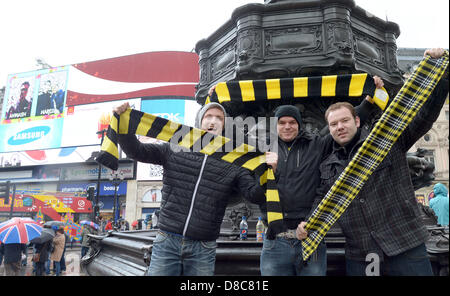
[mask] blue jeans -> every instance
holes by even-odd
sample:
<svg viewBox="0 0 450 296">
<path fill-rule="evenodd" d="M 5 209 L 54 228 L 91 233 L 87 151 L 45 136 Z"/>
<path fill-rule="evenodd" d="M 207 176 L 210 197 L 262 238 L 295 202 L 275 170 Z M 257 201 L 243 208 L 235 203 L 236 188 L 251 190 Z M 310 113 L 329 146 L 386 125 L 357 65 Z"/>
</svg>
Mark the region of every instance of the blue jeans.
<svg viewBox="0 0 450 296">
<path fill-rule="evenodd" d="M 55 265 L 55 274 L 56 276 L 60 276 L 61 272 L 61 262 L 59 261 L 54 261 Z"/>
<path fill-rule="evenodd" d="M 277 238 L 274 240 L 265 239 L 263 243 L 263 247 L 260 260 L 260 270 L 262 276 L 326 276 L 327 264 L 326 246 L 324 242 L 320 243 L 318 248 L 311 256 L 306 265 L 303 265 L 301 241 L 296 239 Z"/>
<path fill-rule="evenodd" d="M 181 275 L 190 276 L 212 276 L 214 273 L 216 249 L 217 246 L 216 241 L 202 241 L 192 240 L 185 238 L 180 235 L 159 231 L 153 243 L 151 261 L 146 275 L 155 276 L 177 276 Z"/>
<path fill-rule="evenodd" d="M 88 253 L 89 247 L 83 246 L 81 248 L 81 257 L 83 257 Z"/>
<path fill-rule="evenodd" d="M 379 274 L 391 276 L 432 276 L 433 274 L 432 267 L 424 244 L 419 245 L 419 246 L 404 252 L 398 255 L 390 257 L 385 255 L 384 258 L 384 262 L 381 262 L 379 268 Z M 373 274 L 374 268 L 369 264 L 374 264 L 373 260 L 366 262 L 346 259 L 346 272 L 347 276 L 365 276 L 371 274 L 366 274 L 366 269 Z"/>
<path fill-rule="evenodd" d="M 50 263 L 51 265 L 50 258 L 50 254 L 49 252 L 47 259 L 45 263 L 45 272 L 48 276 L 50 273 Z"/>
</svg>

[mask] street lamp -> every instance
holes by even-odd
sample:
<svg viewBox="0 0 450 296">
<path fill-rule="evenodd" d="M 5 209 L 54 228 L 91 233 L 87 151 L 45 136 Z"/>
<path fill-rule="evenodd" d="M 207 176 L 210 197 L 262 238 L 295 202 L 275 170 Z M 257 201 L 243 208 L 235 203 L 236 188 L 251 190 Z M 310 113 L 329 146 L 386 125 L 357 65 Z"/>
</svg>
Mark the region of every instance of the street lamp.
<svg viewBox="0 0 450 296">
<path fill-rule="evenodd" d="M 98 219 L 99 211 L 99 197 L 101 173 L 101 168 L 102 166 L 100 162 L 98 164 L 97 189 L 95 202 L 95 205 L 93 213 L 94 219 Z M 107 129 L 103 129 L 101 130 L 96 132 L 97 136 L 101 134 L 101 137 L 100 148 L 104 140 L 105 135 L 107 131 Z"/>
<path fill-rule="evenodd" d="M 117 219 L 117 187 L 120 185 L 124 178 L 124 176 L 122 172 L 118 173 L 117 171 L 112 171 L 109 177 L 110 182 L 114 185 L 114 200 L 113 217 L 114 225 L 116 225 Z"/>
</svg>

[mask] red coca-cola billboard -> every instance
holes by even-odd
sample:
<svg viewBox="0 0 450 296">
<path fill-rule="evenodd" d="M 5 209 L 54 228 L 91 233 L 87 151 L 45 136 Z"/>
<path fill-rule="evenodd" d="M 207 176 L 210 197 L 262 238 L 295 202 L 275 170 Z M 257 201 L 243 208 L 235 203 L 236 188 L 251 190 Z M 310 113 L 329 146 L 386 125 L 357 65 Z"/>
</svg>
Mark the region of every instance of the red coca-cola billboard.
<svg viewBox="0 0 450 296">
<path fill-rule="evenodd" d="M 159 52 L 150 52 L 101 60 L 71 65 L 69 76 L 66 102 L 66 106 L 73 106 L 85 104 L 136 98 L 162 96 L 195 97 L 195 87 L 199 80 L 198 54 L 189 52 L 165 51 Z"/>
</svg>

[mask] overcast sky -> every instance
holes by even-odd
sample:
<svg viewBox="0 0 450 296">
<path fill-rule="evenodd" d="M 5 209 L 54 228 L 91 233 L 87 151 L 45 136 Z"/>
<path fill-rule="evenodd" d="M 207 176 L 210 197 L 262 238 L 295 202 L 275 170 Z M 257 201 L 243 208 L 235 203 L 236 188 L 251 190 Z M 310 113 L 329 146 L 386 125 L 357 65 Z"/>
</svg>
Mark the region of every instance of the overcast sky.
<svg viewBox="0 0 450 296">
<path fill-rule="evenodd" d="M 182 51 L 191 51 L 199 40 L 206 38 L 230 18 L 234 9 L 248 3 L 264 3 L 264 0 L 195 0 L 191 1 L 181 0 L 129 0 L 125 1 L 107 0 L 1 0 L 0 5 L 0 37 L 2 41 L 0 47 L 0 88 L 6 84 L 8 74 L 25 72 L 37 69 L 35 58 L 41 58 L 54 67 L 144 52 L 169 50 Z M 436 47 L 449 48 L 449 0 L 355 0 L 356 4 L 384 20 L 396 22 L 400 26 L 401 34 L 397 41 L 397 47 L 413 47 L 417 48 Z"/>
</svg>

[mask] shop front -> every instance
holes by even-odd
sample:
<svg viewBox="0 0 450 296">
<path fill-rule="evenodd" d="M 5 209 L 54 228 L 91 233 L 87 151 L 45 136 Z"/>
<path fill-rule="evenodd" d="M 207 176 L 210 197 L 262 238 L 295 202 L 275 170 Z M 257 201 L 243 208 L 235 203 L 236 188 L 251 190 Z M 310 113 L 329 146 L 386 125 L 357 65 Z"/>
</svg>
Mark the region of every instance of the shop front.
<svg viewBox="0 0 450 296">
<path fill-rule="evenodd" d="M 100 216 L 104 219 L 108 220 L 109 219 L 114 220 L 114 207 L 116 210 L 116 218 L 124 217 L 125 210 L 126 206 L 127 181 L 123 181 L 116 186 L 110 182 L 100 182 L 99 201 L 98 203 Z M 63 192 L 86 192 L 89 187 L 94 187 L 94 205 L 96 201 L 97 191 L 97 182 L 90 182 L 72 182 L 64 183 L 60 184 L 59 190 Z M 115 202 L 115 196 L 116 198 L 116 205 Z"/>
</svg>

